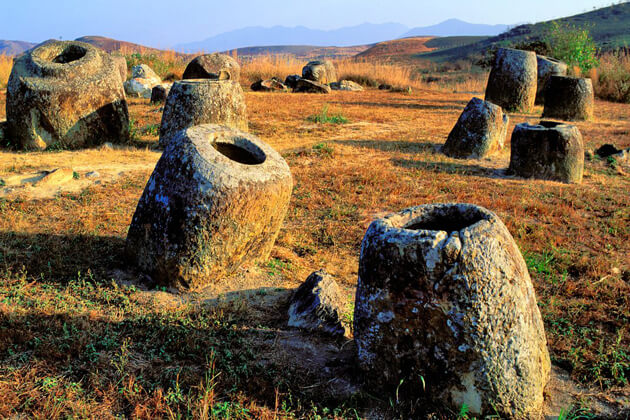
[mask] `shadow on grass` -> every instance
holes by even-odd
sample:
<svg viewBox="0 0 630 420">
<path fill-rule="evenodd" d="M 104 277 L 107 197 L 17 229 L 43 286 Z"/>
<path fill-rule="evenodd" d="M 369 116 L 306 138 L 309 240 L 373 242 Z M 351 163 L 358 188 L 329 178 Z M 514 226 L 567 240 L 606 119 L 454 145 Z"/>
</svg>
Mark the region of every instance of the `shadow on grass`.
<svg viewBox="0 0 630 420">
<path fill-rule="evenodd" d="M 409 169 L 419 169 L 432 172 L 441 173 L 463 175 L 482 176 L 490 178 L 507 178 L 504 169 L 498 169 L 483 167 L 476 164 L 468 164 L 449 162 L 440 162 L 406 159 L 392 159 L 392 163 L 397 166 Z"/>
<path fill-rule="evenodd" d="M 71 235 L 63 235 L 43 233 L 28 234 L 12 232 L 0 232 L 0 267 L 10 268 L 14 271 L 26 271 L 29 275 L 62 282 L 76 277 L 79 272 L 85 274 L 89 270 L 95 274 L 102 275 L 111 270 L 122 266 L 125 242 L 124 238 L 111 236 Z"/>
<path fill-rule="evenodd" d="M 392 140 L 335 140 L 330 142 L 338 144 L 384 151 L 396 151 L 412 153 L 427 152 L 435 152 L 440 146 L 438 143 L 406 141 Z"/>
</svg>

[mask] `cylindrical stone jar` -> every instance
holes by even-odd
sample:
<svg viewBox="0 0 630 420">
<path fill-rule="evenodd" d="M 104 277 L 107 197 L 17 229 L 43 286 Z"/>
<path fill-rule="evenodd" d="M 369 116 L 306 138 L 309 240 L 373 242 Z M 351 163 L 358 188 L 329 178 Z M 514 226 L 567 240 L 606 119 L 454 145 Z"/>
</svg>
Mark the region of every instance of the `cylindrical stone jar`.
<svg viewBox="0 0 630 420">
<path fill-rule="evenodd" d="M 51 146 L 74 149 L 111 142 L 117 143 L 127 141 L 129 132 L 128 108 L 121 78 L 121 66 L 107 53 L 89 44 L 76 41 L 52 41 L 41 45 L 15 59 L 7 88 L 7 101 L 6 106 L 10 137 L 25 149 L 45 149 Z"/>
<path fill-rule="evenodd" d="M 511 157 L 508 171 L 523 178 L 534 178 L 559 181 L 566 183 L 580 183 L 583 177 L 584 165 L 584 148 L 581 133 L 576 126 L 550 121 L 542 121 L 537 125 L 531 125 L 527 123 L 518 124 L 513 131 L 511 139 Z"/>
<path fill-rule="evenodd" d="M 136 209 L 127 238 L 126 249 L 131 262 L 158 284 L 186 290 L 196 290 L 217 282 L 246 262 L 254 263 L 267 260 L 287 211 L 292 190 L 292 177 L 287 163 L 276 151 L 253 135 L 216 125 L 209 124 L 192 127 L 181 131 L 171 139 L 150 178 Z"/>
<path fill-rule="evenodd" d="M 557 76 L 551 76 L 547 84 L 545 92 L 545 104 L 543 114 L 543 118 L 557 119 L 567 121 L 578 121 L 589 120 L 593 118 L 594 106 L 594 92 L 591 79 L 587 78 L 581 78 Z"/>
<path fill-rule="evenodd" d="M 164 107 L 161 123 L 159 144 L 165 148 L 173 136 L 182 130 L 192 126 L 203 124 L 216 124 L 244 131 L 248 129 L 246 106 L 242 89 L 238 82 L 230 80 L 192 79 L 175 82 L 171 88 Z"/>
<path fill-rule="evenodd" d="M 535 102 L 537 87 L 537 61 L 535 52 L 505 48 L 501 48 L 497 51 L 494 64 L 490 74 L 486 90 L 485 100 L 500 106 L 507 112 L 514 112 L 518 111 L 527 113 L 532 112 Z"/>
<path fill-rule="evenodd" d="M 354 335 L 358 350 L 358 361 L 371 385 L 395 390 L 399 387 L 412 399 L 428 398 L 431 403 L 457 411 L 465 404 L 473 415 L 495 414 L 494 409 L 507 418 L 533 419 L 541 412 L 544 388 L 549 379 L 550 363 L 543 324 L 525 262 L 508 230 L 495 214 L 481 207 L 468 204 L 436 204 L 411 208 L 371 223 L 362 242 L 354 317 Z"/>
<path fill-rule="evenodd" d="M 537 55 L 538 75 L 536 102 L 534 102 L 538 105 L 544 104 L 544 95 L 546 86 L 551 76 L 567 76 L 568 67 L 566 63 L 551 57 Z"/>
</svg>

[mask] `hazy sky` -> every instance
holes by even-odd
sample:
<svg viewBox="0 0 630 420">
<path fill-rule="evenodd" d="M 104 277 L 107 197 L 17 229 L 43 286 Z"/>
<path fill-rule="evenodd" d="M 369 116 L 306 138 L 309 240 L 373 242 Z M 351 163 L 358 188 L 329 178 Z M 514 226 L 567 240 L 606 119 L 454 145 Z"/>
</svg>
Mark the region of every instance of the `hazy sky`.
<svg viewBox="0 0 630 420">
<path fill-rule="evenodd" d="M 179 43 L 202 40 L 219 33 L 248 26 L 305 26 L 317 29 L 333 29 L 367 22 L 374 23 L 397 22 L 411 27 L 431 25 L 450 18 L 458 18 L 472 23 L 509 24 L 524 22 L 536 22 L 579 13 L 608 5 L 611 1 L 591 0 L 424 0 L 320 0 L 316 2 L 281 0 L 254 1 L 250 0 L 0 0 L 0 39 L 19 40 L 38 42 L 51 38 L 73 39 L 86 35 L 101 35 L 157 47 L 169 47 Z"/>
</svg>

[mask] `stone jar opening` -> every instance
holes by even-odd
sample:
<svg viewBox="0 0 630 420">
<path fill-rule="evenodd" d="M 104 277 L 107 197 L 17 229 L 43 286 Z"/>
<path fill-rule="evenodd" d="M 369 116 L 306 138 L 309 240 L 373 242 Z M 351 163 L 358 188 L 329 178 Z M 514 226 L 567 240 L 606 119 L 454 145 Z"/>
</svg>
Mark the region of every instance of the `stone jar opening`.
<svg viewBox="0 0 630 420">
<path fill-rule="evenodd" d="M 217 141 L 213 142 L 212 145 L 219 153 L 231 160 L 244 165 L 259 165 L 265 162 L 266 158 L 266 155 L 259 147 L 243 138 L 233 138 L 233 142 Z"/>
<path fill-rule="evenodd" d="M 418 216 L 410 220 L 401 227 L 407 230 L 415 230 L 444 231 L 450 233 L 463 230 L 470 227 L 483 220 L 489 220 L 490 217 L 482 212 L 468 207 L 454 206 L 442 206 L 444 207 L 434 208 L 430 211 L 425 212 Z"/>
<path fill-rule="evenodd" d="M 49 49 L 44 52 L 41 57 L 45 61 L 47 61 L 58 64 L 67 64 L 82 59 L 87 53 L 86 49 L 78 45 L 68 45 L 60 51 L 53 49 Z"/>
</svg>

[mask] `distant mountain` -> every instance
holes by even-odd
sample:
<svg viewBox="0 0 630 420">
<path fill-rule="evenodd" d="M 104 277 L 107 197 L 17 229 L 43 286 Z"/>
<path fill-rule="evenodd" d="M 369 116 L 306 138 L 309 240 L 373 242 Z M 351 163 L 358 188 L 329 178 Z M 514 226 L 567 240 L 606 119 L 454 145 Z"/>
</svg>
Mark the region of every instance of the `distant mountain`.
<svg viewBox="0 0 630 420">
<path fill-rule="evenodd" d="M 202 41 L 183 44 L 174 47 L 178 51 L 193 53 L 201 51 L 208 52 L 216 52 L 237 49 L 254 45 L 259 46 L 300 45 L 323 46 L 337 46 L 341 47 L 371 44 L 385 40 L 398 38 L 410 28 L 400 24 L 393 23 L 385 24 L 366 24 L 332 30 L 316 30 L 301 26 L 293 27 L 275 26 L 270 28 L 260 27 L 249 27 L 224 33 Z"/>
<path fill-rule="evenodd" d="M 402 37 L 434 36 L 435 37 L 458 36 L 495 36 L 509 29 L 509 25 L 496 25 L 474 24 L 455 19 L 450 19 L 436 25 L 414 28 L 405 33 Z"/>
<path fill-rule="evenodd" d="M 20 54 L 36 45 L 36 44 L 28 42 L 21 41 L 0 40 L 0 54 L 9 55 L 11 56 Z"/>
<path fill-rule="evenodd" d="M 341 59 L 355 56 L 371 47 L 371 45 L 363 45 L 344 47 L 311 46 L 299 45 L 284 45 L 280 46 L 263 46 L 247 47 L 236 49 L 237 57 L 251 57 L 263 55 L 277 55 L 292 56 L 297 59 L 312 60 L 325 58 L 332 59 Z"/>
</svg>

